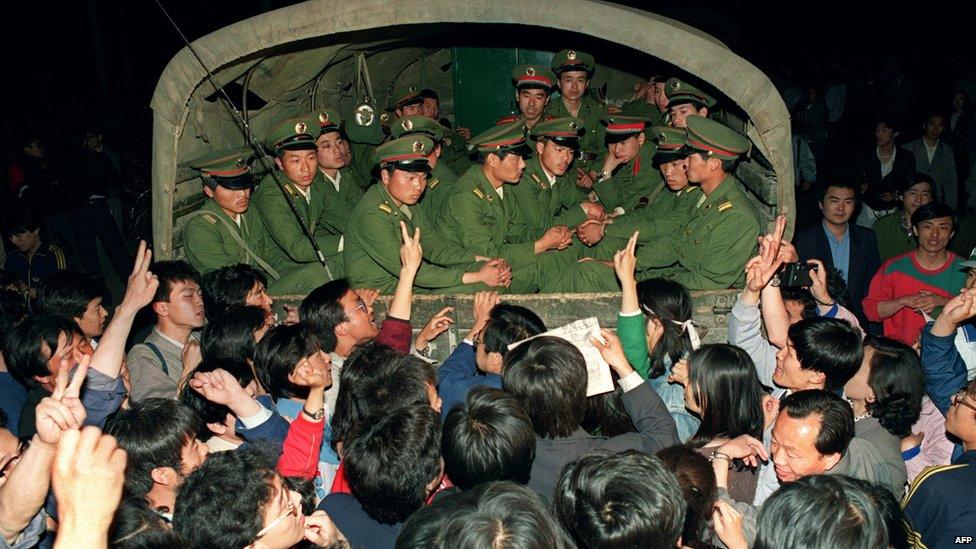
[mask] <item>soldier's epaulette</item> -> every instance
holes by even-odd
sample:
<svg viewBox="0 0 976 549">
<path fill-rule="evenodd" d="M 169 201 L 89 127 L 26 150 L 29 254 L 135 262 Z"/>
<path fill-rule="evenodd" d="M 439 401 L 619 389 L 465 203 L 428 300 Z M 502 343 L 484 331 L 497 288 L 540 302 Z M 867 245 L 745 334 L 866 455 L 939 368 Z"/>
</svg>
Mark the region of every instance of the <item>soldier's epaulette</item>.
<svg viewBox="0 0 976 549">
<path fill-rule="evenodd" d="M 296 196 L 296 191 L 289 185 L 284 185 L 284 189 L 293 197 Z"/>
<path fill-rule="evenodd" d="M 731 201 L 726 201 L 717 207 L 718 211 L 723 212 L 733 207 L 733 205 Z"/>
<path fill-rule="evenodd" d="M 204 214 L 201 216 L 212 224 L 217 224 L 218 220 L 214 215 L 210 214 Z"/>
<path fill-rule="evenodd" d="M 531 178 L 543 189 L 545 189 L 545 185 L 543 184 L 541 179 L 537 174 L 533 173 L 529 175 L 531 176 Z"/>
<path fill-rule="evenodd" d="M 503 117 L 497 121 L 496 121 L 495 125 L 501 125 L 513 122 L 519 119 L 520 115 L 513 114 L 509 116 Z"/>
<path fill-rule="evenodd" d="M 476 187 L 475 186 L 472 190 L 472 192 L 480 199 L 485 199 L 485 194 L 480 188 Z"/>
<path fill-rule="evenodd" d="M 380 205 L 379 203 L 378 209 L 388 214 L 392 214 L 393 212 L 392 208 L 385 203 L 381 203 Z"/>
<path fill-rule="evenodd" d="M 429 181 L 427 187 L 428 189 L 432 189 L 438 185 L 440 181 L 438 178 L 432 179 L 434 180 Z"/>
</svg>

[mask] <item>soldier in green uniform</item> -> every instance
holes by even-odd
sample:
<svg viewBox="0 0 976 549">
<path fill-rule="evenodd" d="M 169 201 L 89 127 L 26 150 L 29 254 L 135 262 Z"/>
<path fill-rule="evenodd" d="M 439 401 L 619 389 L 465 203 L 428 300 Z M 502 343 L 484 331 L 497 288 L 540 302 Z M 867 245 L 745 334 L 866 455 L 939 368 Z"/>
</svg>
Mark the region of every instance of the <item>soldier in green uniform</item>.
<svg viewBox="0 0 976 549">
<path fill-rule="evenodd" d="M 581 146 L 583 157 L 578 168 L 584 172 L 590 171 L 590 166 L 604 150 L 603 128 L 599 123 L 608 113 L 605 106 L 588 92 L 588 84 L 594 73 L 595 61 L 592 55 L 575 50 L 562 50 L 553 57 L 551 64 L 552 71 L 557 75 L 560 94 L 550 100 L 545 112 L 553 117 L 560 118 L 569 116 L 581 119 L 588 130 L 581 140 Z"/>
<path fill-rule="evenodd" d="M 394 120 L 391 124 L 391 137 L 395 139 L 410 135 L 421 135 L 430 138 L 434 144 L 427 157 L 431 170 L 427 180 L 426 190 L 416 206 L 425 209 L 427 219 L 436 221 L 443 206 L 457 188 L 457 175 L 441 159 L 443 151 L 442 143 L 445 137 L 445 128 L 435 120 L 424 116 L 407 116 Z"/>
<path fill-rule="evenodd" d="M 329 185 L 318 166 L 316 142 L 312 132 L 319 133 L 318 120 L 301 117 L 284 121 L 272 128 L 265 141 L 266 148 L 274 153 L 282 188 L 278 187 L 271 173 L 265 177 L 254 194 L 255 206 L 260 213 L 271 239 L 278 247 L 291 265 L 320 264 L 320 258 L 289 203 L 295 206 L 302 221 L 312 234 L 334 279 L 344 276 L 341 253 L 343 244 L 343 235 L 348 217 L 348 205 L 344 200 L 330 199 Z"/>
<path fill-rule="evenodd" d="M 319 134 L 316 139 L 318 168 L 326 182 L 323 186 L 328 203 L 342 203 L 346 208 L 346 212 L 351 211 L 369 185 L 368 181 L 363 182 L 358 174 L 347 167 L 350 161 L 350 151 L 346 144 L 340 129 L 341 120 L 338 112 L 331 109 L 326 109 L 316 114 L 319 124 Z M 344 226 L 346 218 L 338 222 Z"/>
<path fill-rule="evenodd" d="M 424 260 L 413 283 L 418 292 L 469 293 L 493 287 L 506 287 L 511 279 L 511 271 L 504 260 L 478 257 L 463 252 L 459 257 L 457 247 L 440 245 L 422 208 L 414 207 L 424 192 L 429 171 L 428 155 L 434 146 L 433 141 L 425 136 L 409 135 L 381 145 L 376 151 L 381 177 L 380 183 L 368 189 L 350 217 L 357 221 L 349 226 L 344 256 L 350 280 L 357 287 L 376 288 L 386 294 L 395 288 L 401 265 L 398 248 L 401 243 L 401 224 L 405 224 L 409 235 L 420 229 Z"/>
<path fill-rule="evenodd" d="M 665 84 L 665 91 L 668 101 L 669 123 L 672 127 L 686 128 L 686 119 L 693 114 L 708 118 L 709 109 L 713 109 L 717 102 L 713 97 L 694 86 L 677 78 L 669 78 Z"/>
<path fill-rule="evenodd" d="M 400 86 L 395 89 L 391 98 L 391 108 L 396 118 L 402 118 L 408 116 L 426 116 L 436 121 L 439 114 L 439 98 L 433 90 L 421 89 L 416 86 Z M 463 136 L 455 130 L 445 128 L 442 140 L 442 160 L 457 173 L 469 167 L 473 164 L 468 157 L 467 143 Z M 437 108 L 434 109 L 433 101 L 437 101 Z"/>
<path fill-rule="evenodd" d="M 755 254 L 761 229 L 759 219 L 739 181 L 731 173 L 740 156 L 748 152 L 751 144 L 746 137 L 719 123 L 694 114 L 687 119 L 687 144 L 688 148 L 687 171 L 689 181 L 701 188 L 701 194 L 689 219 L 669 235 L 640 245 L 637 251 L 638 276 L 643 279 L 658 277 L 670 278 L 690 289 L 722 289 L 742 286 L 745 279 L 743 265 Z M 603 272 L 612 271 L 612 267 L 602 262 L 595 261 L 580 264 L 563 291 L 579 291 L 584 284 L 591 287 L 603 281 L 602 291 L 611 291 L 617 286 L 609 284 Z"/>
<path fill-rule="evenodd" d="M 249 208 L 254 181 L 248 163 L 253 154 L 249 147 L 211 154 L 190 162 L 190 166 L 202 172 L 204 194 L 210 199 L 198 211 L 191 214 L 184 228 L 184 251 L 187 261 L 202 273 L 241 263 L 254 266 L 262 271 L 269 280 L 269 292 L 276 295 L 303 294 L 329 280 L 319 265 L 287 269 L 283 256 L 269 239 L 261 217 L 255 210 Z"/>
<path fill-rule="evenodd" d="M 621 215 L 645 207 L 662 182 L 660 173 L 653 164 L 653 158 L 656 151 L 654 144 L 648 141 L 644 130 L 647 121 L 645 117 L 632 115 L 624 111 L 618 114 L 608 115 L 603 121 L 606 127 L 606 138 L 608 152 L 602 166 L 601 171 L 596 174 L 596 182 L 593 189 L 607 211 L 616 210 L 616 215 Z"/>
<path fill-rule="evenodd" d="M 701 188 L 690 184 L 686 170 L 689 150 L 686 146 L 687 131 L 683 128 L 658 126 L 651 129 L 657 152 L 652 159 L 665 181 L 650 194 L 647 206 L 638 205 L 633 212 L 611 219 L 606 224 L 595 221 L 588 223 L 577 231 L 580 241 L 592 246 L 605 237 L 614 241 L 612 245 L 603 245 L 607 252 L 613 252 L 622 247 L 634 231 L 640 231 L 639 242 L 648 242 L 669 234 L 687 221 L 701 196 Z M 602 259 L 610 259 L 605 252 Z"/>
<path fill-rule="evenodd" d="M 574 159 L 580 147 L 579 136 L 586 131 L 580 119 L 568 117 L 538 123 L 530 132 L 530 138 L 535 141 L 535 155 L 526 161 L 526 167 L 518 184 L 508 187 L 505 192 L 509 194 L 518 212 L 518 224 L 525 227 L 515 230 L 533 240 L 539 238 L 551 227 L 563 225 L 573 229 L 588 219 L 602 219 L 604 214 L 603 206 L 588 199 L 586 190 L 576 184 L 576 177 L 572 171 Z"/>
<path fill-rule="evenodd" d="M 650 125 L 657 126 L 665 125 L 665 116 L 668 110 L 667 99 L 665 91 L 665 84 L 668 78 L 658 73 L 644 81 L 639 82 L 635 89 L 634 98 L 624 104 L 623 108 L 638 115 L 647 117 Z"/>
<path fill-rule="evenodd" d="M 479 164 L 471 168 L 460 177 L 458 182 L 459 190 L 448 202 L 448 207 L 442 210 L 439 225 L 446 238 L 451 238 L 463 248 L 475 255 L 504 258 L 512 267 L 511 291 L 515 293 L 532 293 L 545 287 L 552 277 L 558 277 L 567 264 L 575 260 L 568 254 L 559 254 L 572 243 L 572 232 L 564 225 L 550 227 L 540 236 L 519 234 L 518 211 L 512 196 L 506 197 L 506 190 L 519 183 L 525 167 L 524 157 L 532 151 L 526 144 L 525 127 L 520 121 L 506 126 L 497 126 L 472 139 L 471 146 L 477 147 Z"/>
<path fill-rule="evenodd" d="M 527 128 L 532 129 L 538 122 L 554 119 L 552 115 L 544 113 L 552 91 L 557 80 L 555 75 L 546 67 L 535 65 L 519 65 L 512 70 L 512 80 L 516 90 L 515 97 L 519 113 L 506 116 L 497 121 L 495 125 L 502 125 L 512 123 L 519 120 L 523 121 Z"/>
</svg>

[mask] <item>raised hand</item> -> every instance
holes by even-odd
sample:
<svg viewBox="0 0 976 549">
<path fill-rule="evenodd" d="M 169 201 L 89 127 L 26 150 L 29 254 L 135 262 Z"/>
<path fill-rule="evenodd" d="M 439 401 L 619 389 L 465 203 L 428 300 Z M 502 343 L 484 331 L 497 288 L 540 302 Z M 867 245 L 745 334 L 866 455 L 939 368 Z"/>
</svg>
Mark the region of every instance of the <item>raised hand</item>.
<svg viewBox="0 0 976 549">
<path fill-rule="evenodd" d="M 413 236 L 409 234 L 406 223 L 401 220 L 400 227 L 402 242 L 400 253 L 401 264 L 403 268 L 411 270 L 415 272 L 421 265 L 423 254 L 421 243 L 421 233 L 419 227 L 415 228 Z"/>
<path fill-rule="evenodd" d="M 186 384 L 191 388 L 201 394 L 204 398 L 213 403 L 227 405 L 239 398 L 247 397 L 247 394 L 235 377 L 223 369 L 216 369 L 210 372 L 197 372 Z"/>
<path fill-rule="evenodd" d="M 65 432 L 58 444 L 53 468 L 52 485 L 57 501 L 60 525 L 56 547 L 107 546 L 101 540 L 107 541 L 108 530 L 121 498 L 127 457 L 125 451 L 119 448 L 114 437 L 102 434 L 98 428 L 90 426 L 82 430 L 73 430 Z"/>
<path fill-rule="evenodd" d="M 484 291 L 475 293 L 473 304 L 473 322 L 469 337 L 473 338 L 474 336 L 482 331 L 490 320 L 490 311 L 500 302 L 499 293 L 492 291 Z"/>
<path fill-rule="evenodd" d="M 595 346 L 605 360 L 614 370 L 618 376 L 622 378 L 634 371 L 626 357 L 620 339 L 613 331 L 601 327 L 600 332 L 600 338 L 594 337 L 590 338 L 591 343 Z"/>
<path fill-rule="evenodd" d="M 305 517 L 304 529 L 305 531 L 304 537 L 308 541 L 319 547 L 325 547 L 338 541 L 345 540 L 344 536 L 338 530 L 334 523 L 325 511 L 317 510 L 310 515 Z"/>
<path fill-rule="evenodd" d="M 199 365 L 203 361 L 201 347 L 199 340 L 191 339 L 185 344 L 181 354 L 184 375 L 187 375 Z"/>
<path fill-rule="evenodd" d="M 449 315 L 455 309 L 452 307 L 445 307 L 433 316 L 421 330 L 418 334 L 415 344 L 415 348 L 421 351 L 425 350 L 429 346 L 429 342 L 436 338 L 450 328 L 454 321 Z"/>
<path fill-rule="evenodd" d="M 758 292 L 765 288 L 784 262 L 784 258 L 780 254 L 782 239 L 786 226 L 786 217 L 781 215 L 776 218 L 776 225 L 773 232 L 759 238 L 760 253 L 746 264 L 745 268 L 747 275 L 747 291 Z"/>
<path fill-rule="evenodd" d="M 355 293 L 360 297 L 367 306 L 371 306 L 378 298 L 380 294 L 379 290 L 373 289 L 354 289 Z"/>
<path fill-rule="evenodd" d="M 669 382 L 679 384 L 683 386 L 687 384 L 688 379 L 689 363 L 688 359 L 682 358 L 672 366 L 671 374 L 667 377 Z"/>
<path fill-rule="evenodd" d="M 128 306 L 137 310 L 151 303 L 159 284 L 158 278 L 149 270 L 152 260 L 152 252 L 148 247 L 145 241 L 140 241 L 132 272 L 128 278 L 126 291 L 120 306 Z"/>
<path fill-rule="evenodd" d="M 75 371 L 74 377 L 69 381 L 70 363 L 63 360 L 56 377 L 55 387 L 51 395 L 42 399 L 35 410 L 35 427 L 40 440 L 48 444 L 57 444 L 65 431 L 81 429 L 87 415 L 80 399 L 80 393 L 85 381 L 90 364 L 90 355 L 82 355 L 81 360 Z"/>
<path fill-rule="evenodd" d="M 718 448 L 717 453 L 721 453 L 726 455 L 733 459 L 740 459 L 745 463 L 751 467 L 758 467 L 761 461 L 768 461 L 769 455 L 762 442 L 748 435 L 741 435 L 724 443 Z"/>
<path fill-rule="evenodd" d="M 282 322 L 283 325 L 294 325 L 300 323 L 299 311 L 298 307 L 292 305 L 284 304 L 283 308 L 286 314 L 285 318 Z"/>
<path fill-rule="evenodd" d="M 743 532 L 743 514 L 737 510 L 723 500 L 716 500 L 713 515 L 713 523 L 716 534 L 728 549 L 748 549 L 748 543 Z"/>
<path fill-rule="evenodd" d="M 814 298 L 819 304 L 824 305 L 833 304 L 835 300 L 829 293 L 827 287 L 827 274 L 826 269 L 822 261 L 818 259 L 811 259 L 806 262 L 813 267 L 808 271 L 812 282 L 810 291 Z"/>
<path fill-rule="evenodd" d="M 636 248 L 640 231 L 635 231 L 628 241 L 624 249 L 617 251 L 614 256 L 613 261 L 615 272 L 622 285 L 623 284 L 635 283 L 636 257 Z"/>
</svg>

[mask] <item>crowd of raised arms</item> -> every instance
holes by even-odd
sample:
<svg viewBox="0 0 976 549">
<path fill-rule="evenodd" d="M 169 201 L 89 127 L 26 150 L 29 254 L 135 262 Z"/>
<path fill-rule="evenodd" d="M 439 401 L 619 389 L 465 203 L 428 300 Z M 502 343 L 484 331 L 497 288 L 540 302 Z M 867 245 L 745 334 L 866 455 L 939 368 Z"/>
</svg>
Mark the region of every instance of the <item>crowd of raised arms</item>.
<svg viewBox="0 0 976 549">
<path fill-rule="evenodd" d="M 85 269 L 72 270 L 48 211 L 37 211 L 37 173 L 23 169 L 18 205 L 3 220 L 11 246 L 0 282 L 0 534 L 4 547 L 371 548 L 865 548 L 946 547 L 975 542 L 976 506 L 976 258 L 954 254 L 967 220 L 966 180 L 941 133 L 971 121 L 956 114 L 928 116 L 920 139 L 899 149 L 895 121 L 881 120 L 862 169 L 816 176 L 832 150 L 811 128 L 834 127 L 816 93 L 794 105 L 798 209 L 813 217 L 790 237 L 782 214 L 765 231 L 747 190 L 732 174 L 752 144 L 743 134 L 711 118 L 718 102 L 696 85 L 661 76 L 639 84 L 633 102 L 610 110 L 586 91 L 595 60 L 583 51 L 562 50 L 549 66 L 516 66 L 511 75 L 520 111 L 477 137 L 439 123 L 436 93 L 407 87 L 394 93 L 387 127 L 351 124 L 332 109 L 274 124 L 264 142 L 278 172 L 255 185 L 250 150 L 216 151 L 191 163 L 201 174 L 206 202 L 182 227 L 184 260 L 155 261 L 142 241 L 133 261 L 104 235 L 118 230 L 101 187 L 83 187 L 84 203 L 68 213 Z M 505 300 L 505 293 L 620 291 L 617 322 L 589 339 L 610 368 L 613 390 L 590 395 L 588 363 L 578 346 L 553 335 L 540 314 Z M 448 307 L 421 321 L 411 318 L 415 293 L 469 293 L 473 326 L 442 363 L 429 358 L 431 343 L 453 327 L 457 311 Z M 738 291 L 721 343 L 701 343 L 690 290 L 730 288 Z M 95 243 L 96 235 L 125 284 L 111 315 Z M 276 307 L 270 295 L 304 295 L 299 307 Z M 373 318 L 379 295 L 390 294 L 383 318 Z M 101 155 L 101 135 L 92 135 L 91 155 Z"/>
</svg>

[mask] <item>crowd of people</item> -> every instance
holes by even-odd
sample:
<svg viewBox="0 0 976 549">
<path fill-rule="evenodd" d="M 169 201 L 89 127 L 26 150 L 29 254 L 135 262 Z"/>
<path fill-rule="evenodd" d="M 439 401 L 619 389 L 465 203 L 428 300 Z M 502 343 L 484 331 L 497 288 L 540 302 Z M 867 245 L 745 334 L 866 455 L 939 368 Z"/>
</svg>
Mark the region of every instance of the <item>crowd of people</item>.
<svg viewBox="0 0 976 549">
<path fill-rule="evenodd" d="M 72 269 L 62 249 L 41 237 L 50 220 L 26 204 L 5 217 L 4 232 L 12 246 L 0 292 L 0 533 L 5 547 L 687 547 L 691 548 L 936 547 L 973 542 L 976 508 L 976 256 L 952 253 L 966 216 L 965 186 L 907 161 L 909 150 L 892 148 L 893 121 L 877 125 L 877 171 L 798 179 L 798 193 L 815 192 L 818 217 L 787 240 L 787 218 L 779 215 L 766 235 L 734 170 L 751 145 L 741 133 L 709 117 L 716 100 L 682 79 L 655 77 L 620 112 L 611 112 L 585 92 L 595 62 L 585 52 L 563 50 L 550 67 L 522 66 L 512 72 L 520 114 L 475 138 L 437 123 L 436 94 L 411 88 L 396 94 L 389 139 L 361 154 L 335 110 L 281 122 L 266 137 L 278 170 L 255 188 L 247 150 L 217 151 L 192 163 L 202 174 L 205 205 L 184 227 L 185 260 L 154 261 L 144 241 L 125 266 L 125 290 L 112 308 L 99 271 Z M 595 290 L 621 291 L 615 330 L 603 329 L 590 340 L 610 368 L 614 390 L 589 396 L 587 363 L 578 347 L 555 336 L 537 312 L 504 300 L 504 292 Z M 429 358 L 431 342 L 451 329 L 456 312 L 446 307 L 421 323 L 412 318 L 414 294 L 432 291 L 471 293 L 473 327 L 442 363 Z M 740 292 L 728 317 L 726 343 L 701 343 L 690 290 L 736 287 Z M 474 162 L 456 181 L 444 172 L 449 146 L 465 140 L 477 155 L 456 154 L 451 163 Z M 929 119 L 918 155 L 939 156 L 938 120 Z M 114 222 L 95 191 L 86 196 L 89 224 Z M 375 183 L 346 166 L 355 156 L 379 171 Z M 276 307 L 271 296 L 287 292 L 305 295 L 298 307 Z M 827 141 L 812 146 L 815 160 L 830 165 Z M 373 317 L 379 295 L 391 294 L 384 319 Z M 148 333 L 136 333 L 143 314 L 153 318 Z"/>
</svg>

